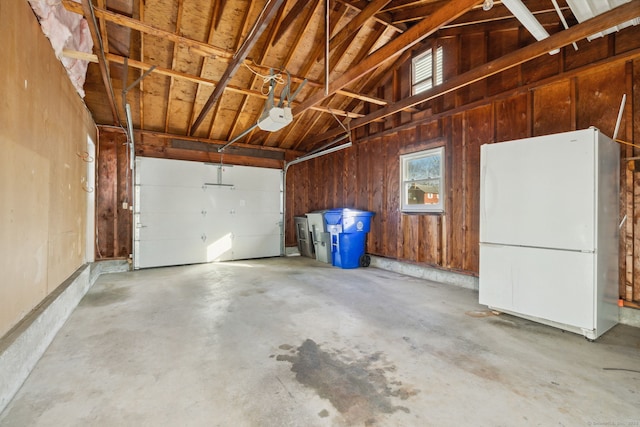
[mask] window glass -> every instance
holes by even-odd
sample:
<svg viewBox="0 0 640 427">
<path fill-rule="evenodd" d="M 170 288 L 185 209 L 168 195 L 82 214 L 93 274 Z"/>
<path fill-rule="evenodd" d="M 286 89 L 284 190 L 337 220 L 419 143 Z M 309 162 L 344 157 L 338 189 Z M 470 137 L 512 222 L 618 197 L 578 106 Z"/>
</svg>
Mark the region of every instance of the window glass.
<svg viewBox="0 0 640 427">
<path fill-rule="evenodd" d="M 437 148 L 401 156 L 400 160 L 401 164 L 401 176 L 402 186 L 401 190 L 402 210 L 405 211 L 428 212 L 442 212 L 444 209 L 444 176 L 443 169 L 444 147 Z"/>
</svg>

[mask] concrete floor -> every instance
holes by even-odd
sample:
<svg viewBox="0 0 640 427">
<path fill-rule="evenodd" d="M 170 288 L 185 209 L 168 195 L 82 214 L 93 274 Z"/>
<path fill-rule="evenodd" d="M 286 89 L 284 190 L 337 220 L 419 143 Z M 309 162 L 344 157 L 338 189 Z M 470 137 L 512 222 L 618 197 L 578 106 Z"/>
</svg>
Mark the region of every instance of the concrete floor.
<svg viewBox="0 0 640 427">
<path fill-rule="evenodd" d="M 406 277 L 376 268 L 343 270 L 298 257 L 166 268 L 101 276 L 67 322 L 17 395 L 0 417 L 1 426 L 397 426 L 640 425 L 640 329 L 619 325 L 592 344 L 580 336 L 506 315 L 495 316 L 477 303 L 477 291 Z"/>
</svg>

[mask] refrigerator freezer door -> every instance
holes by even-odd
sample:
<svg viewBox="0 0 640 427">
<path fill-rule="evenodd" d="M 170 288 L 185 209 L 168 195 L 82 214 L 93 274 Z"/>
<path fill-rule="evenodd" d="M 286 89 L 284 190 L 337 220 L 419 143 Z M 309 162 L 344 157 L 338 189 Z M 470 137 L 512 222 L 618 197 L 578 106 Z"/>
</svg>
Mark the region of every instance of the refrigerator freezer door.
<svg viewBox="0 0 640 427">
<path fill-rule="evenodd" d="M 595 247 L 594 225 L 595 217 L 595 150 L 596 130 L 589 129 L 579 131 L 496 144 L 482 145 L 481 150 L 480 242 L 586 251 L 593 251 Z"/>
<path fill-rule="evenodd" d="M 550 320 L 554 323 L 571 326 L 570 330 L 593 331 L 596 327 L 594 304 L 595 290 L 594 278 L 595 258 L 594 254 L 568 251 L 480 244 L 480 273 L 479 302 L 497 309 L 537 318 Z"/>
</svg>

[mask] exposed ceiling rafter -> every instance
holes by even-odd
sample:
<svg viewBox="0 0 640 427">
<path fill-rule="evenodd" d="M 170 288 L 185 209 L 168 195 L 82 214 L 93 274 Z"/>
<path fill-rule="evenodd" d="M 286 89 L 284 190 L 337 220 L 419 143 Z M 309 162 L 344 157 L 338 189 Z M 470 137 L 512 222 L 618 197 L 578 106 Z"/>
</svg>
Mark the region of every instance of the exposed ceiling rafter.
<svg viewBox="0 0 640 427">
<path fill-rule="evenodd" d="M 640 0 L 632 0 L 627 3 L 568 29 L 554 34 L 547 38 L 529 45 L 454 77 L 440 85 L 417 95 L 413 95 L 398 102 L 391 104 L 361 118 L 352 120 L 349 125 L 353 129 L 391 115 L 401 110 L 436 98 L 521 64 L 537 57 L 542 56 L 553 50 L 569 45 L 586 37 L 638 17 L 640 9 Z M 325 133 L 317 136 L 307 143 L 311 145 L 335 137 L 344 131 L 338 127 Z"/>
<path fill-rule="evenodd" d="M 114 124 L 120 124 L 120 120 L 115 101 L 115 96 L 113 90 L 109 68 L 105 55 L 105 51 L 103 46 L 103 42 L 97 27 L 94 13 L 92 9 L 93 7 L 89 0 L 82 0 L 82 4 L 80 6 L 83 13 L 87 18 L 89 28 L 94 44 L 94 46 L 98 51 L 97 59 L 99 64 L 101 77 L 104 85 L 110 107 L 112 112 Z"/>
<path fill-rule="evenodd" d="M 301 114 L 307 109 L 319 103 L 356 80 L 367 74 L 386 62 L 396 57 L 412 47 L 433 33 L 443 25 L 455 19 L 473 7 L 480 0 L 458 0 L 446 4 L 431 15 L 371 54 L 355 66 L 351 68 L 333 82 L 330 83 L 328 94 L 319 93 L 302 102 L 294 111 L 294 115 Z"/>
</svg>

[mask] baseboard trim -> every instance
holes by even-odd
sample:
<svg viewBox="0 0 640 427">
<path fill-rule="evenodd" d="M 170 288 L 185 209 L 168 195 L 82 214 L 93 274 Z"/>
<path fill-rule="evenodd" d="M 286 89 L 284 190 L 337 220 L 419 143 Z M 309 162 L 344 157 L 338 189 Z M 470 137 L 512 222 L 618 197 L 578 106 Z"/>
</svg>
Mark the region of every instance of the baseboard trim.
<svg viewBox="0 0 640 427">
<path fill-rule="evenodd" d="M 128 271 L 129 267 L 127 261 L 101 261 L 84 265 L 79 268 L 53 292 L 48 296 L 19 323 L 0 339 L 0 413 L 4 410 L 26 379 L 75 308 L 100 275 L 106 273 Z"/>
</svg>

